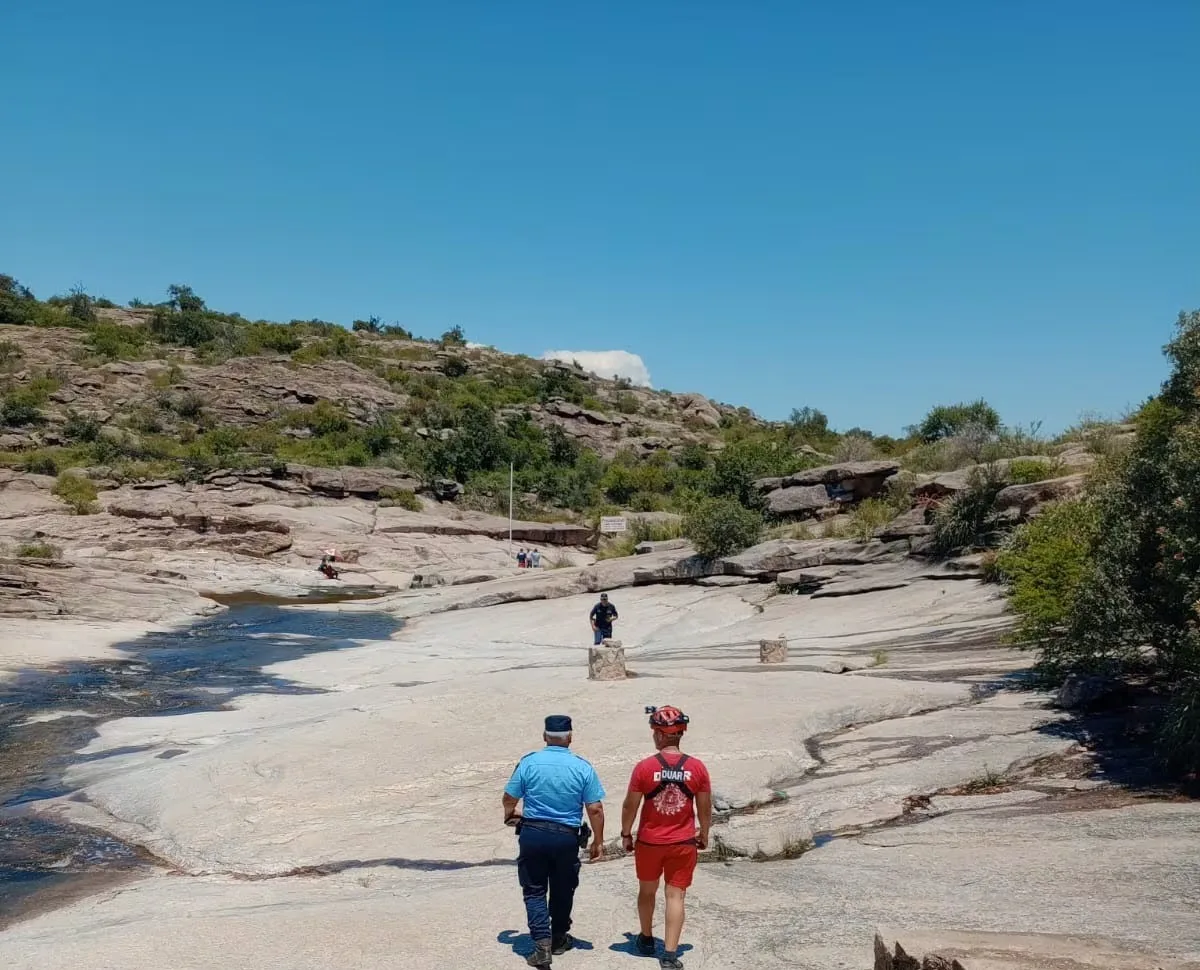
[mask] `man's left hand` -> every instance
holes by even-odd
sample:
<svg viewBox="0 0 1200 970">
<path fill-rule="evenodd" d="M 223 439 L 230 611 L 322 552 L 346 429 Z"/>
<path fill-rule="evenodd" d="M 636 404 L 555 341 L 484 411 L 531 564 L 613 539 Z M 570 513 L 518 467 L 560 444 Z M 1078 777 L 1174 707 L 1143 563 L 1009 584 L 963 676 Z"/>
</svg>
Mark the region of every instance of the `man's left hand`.
<svg viewBox="0 0 1200 970">
<path fill-rule="evenodd" d="M 589 848 L 589 861 L 594 862 L 602 860 L 604 855 L 604 844 L 594 839 Z"/>
</svg>

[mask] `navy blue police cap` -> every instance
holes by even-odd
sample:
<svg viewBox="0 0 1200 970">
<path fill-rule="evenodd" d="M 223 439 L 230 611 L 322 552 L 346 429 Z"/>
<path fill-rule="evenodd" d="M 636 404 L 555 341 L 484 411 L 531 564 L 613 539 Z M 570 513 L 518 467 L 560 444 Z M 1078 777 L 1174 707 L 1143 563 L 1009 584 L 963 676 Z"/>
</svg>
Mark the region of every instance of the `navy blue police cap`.
<svg viewBox="0 0 1200 970">
<path fill-rule="evenodd" d="M 547 733 L 558 734 L 568 733 L 572 731 L 572 722 L 570 717 L 565 715 L 550 715 L 545 718 L 545 730 Z"/>
</svg>

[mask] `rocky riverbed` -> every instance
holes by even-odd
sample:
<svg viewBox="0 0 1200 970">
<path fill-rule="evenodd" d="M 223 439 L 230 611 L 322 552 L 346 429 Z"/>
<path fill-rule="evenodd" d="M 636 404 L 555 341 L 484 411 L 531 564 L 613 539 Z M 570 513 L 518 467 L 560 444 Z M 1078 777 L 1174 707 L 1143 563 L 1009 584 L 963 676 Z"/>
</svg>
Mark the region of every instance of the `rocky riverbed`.
<svg viewBox="0 0 1200 970">
<path fill-rule="evenodd" d="M 1200 806 L 1152 789 L 1124 787 L 1078 722 L 1025 683 L 1026 658 L 1001 645 L 1008 618 L 996 587 L 925 569 L 878 589 L 835 596 L 783 593 L 774 582 L 721 586 L 652 583 L 655 556 L 641 558 L 644 585 L 622 588 L 620 562 L 598 564 L 586 577 L 570 569 L 303 610 L 334 623 L 386 611 L 406 624 L 341 649 L 270 656 L 257 685 L 194 713 L 99 719 L 37 805 L 38 817 L 93 831 L 137 853 L 138 868 L 121 881 L 29 914 L 0 933 L 0 961 L 16 968 L 255 967 L 520 966 L 527 947 L 511 831 L 499 824 L 499 792 L 517 758 L 537 744 L 542 715 L 563 710 L 576 718 L 577 749 L 601 771 L 613 830 L 629 767 L 647 748 L 644 704 L 674 702 L 693 715 L 688 749 L 710 762 L 721 812 L 716 848 L 697 876 L 685 938 L 689 968 L 755 964 L 810 969 L 871 967 L 875 928 L 957 955 L 967 967 L 1198 967 L 1200 962 Z M 555 965 L 632 966 L 634 879 L 630 860 L 616 857 L 584 869 L 574 929 L 585 945 Z M 612 588 L 633 677 L 609 684 L 586 680 L 587 588 Z M 32 650 L 23 639 L 59 622 L 7 620 L 0 654 L 66 656 L 67 644 Z M 757 640 L 787 637 L 788 663 L 759 665 Z M 86 652 L 110 651 L 97 626 Z M 193 629 L 234 618 L 227 611 Z M 136 649 L 121 664 L 147 661 Z"/>
</svg>

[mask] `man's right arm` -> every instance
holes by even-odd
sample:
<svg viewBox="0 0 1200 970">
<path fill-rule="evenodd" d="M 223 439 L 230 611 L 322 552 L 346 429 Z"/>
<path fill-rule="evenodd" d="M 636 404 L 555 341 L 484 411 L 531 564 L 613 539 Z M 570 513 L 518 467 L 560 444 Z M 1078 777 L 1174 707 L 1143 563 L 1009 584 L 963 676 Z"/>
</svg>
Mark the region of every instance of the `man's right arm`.
<svg viewBox="0 0 1200 970">
<path fill-rule="evenodd" d="M 504 812 L 504 820 L 507 825 L 515 817 L 518 803 L 524 796 L 523 766 L 520 762 L 515 769 L 502 794 L 502 805 Z"/>
<path fill-rule="evenodd" d="M 642 795 L 638 769 L 635 767 L 630 779 L 629 785 L 622 806 L 621 835 L 624 849 L 628 852 L 633 850 L 633 826 L 636 820 L 642 799 Z"/>
</svg>

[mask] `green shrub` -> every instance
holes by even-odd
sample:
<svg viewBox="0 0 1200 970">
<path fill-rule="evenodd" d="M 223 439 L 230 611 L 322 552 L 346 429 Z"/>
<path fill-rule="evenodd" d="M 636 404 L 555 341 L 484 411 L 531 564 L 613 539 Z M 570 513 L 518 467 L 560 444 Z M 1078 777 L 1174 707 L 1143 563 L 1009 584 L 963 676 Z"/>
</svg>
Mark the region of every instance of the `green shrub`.
<svg viewBox="0 0 1200 970">
<path fill-rule="evenodd" d="M 456 325 L 442 334 L 439 342 L 442 347 L 461 347 L 466 345 L 466 340 L 464 332 L 461 326 Z"/>
<path fill-rule="evenodd" d="M 980 399 L 973 402 L 937 406 L 931 409 L 915 430 L 919 437 L 926 442 L 932 442 L 973 432 L 977 429 L 988 434 L 994 434 L 1000 430 L 1001 422 L 998 412 L 984 400 Z"/>
<path fill-rule="evenodd" d="M 1033 459 L 1015 459 L 1008 464 L 1007 477 L 1009 481 L 1015 484 L 1030 484 L 1047 480 L 1055 476 L 1055 468 L 1053 463 L 1047 460 Z"/>
<path fill-rule="evenodd" d="M 1011 605 L 1019 620 L 1012 639 L 1026 645 L 1043 645 L 1062 636 L 1066 629 L 1080 585 L 1091 569 L 1093 547 L 1099 531 L 1099 508 L 1094 500 L 1086 498 L 1052 504 L 1037 517 L 1014 533 L 998 554 L 995 565 L 1000 578 L 1008 587 Z"/>
<path fill-rule="evenodd" d="M 424 507 L 419 497 L 410 490 L 392 487 L 386 487 L 380 490 L 380 498 L 391 505 L 415 512 L 423 511 Z"/>
<path fill-rule="evenodd" d="M 867 461 L 876 458 L 878 453 L 874 442 L 863 434 L 848 434 L 841 438 L 834 450 L 833 457 L 835 462 Z"/>
<path fill-rule="evenodd" d="M 726 497 L 713 497 L 702 500 L 684 519 L 683 533 L 691 541 L 700 557 L 711 559 L 734 554 L 756 543 L 762 534 L 763 522 L 761 514 L 743 506 L 734 499 Z"/>
<path fill-rule="evenodd" d="M 445 359 L 442 364 L 441 369 L 442 373 L 451 378 L 457 378 L 462 377 L 468 373 L 470 369 L 468 362 L 462 358 L 457 356 L 453 356 Z"/>
<path fill-rule="evenodd" d="M 282 354 L 292 354 L 304 345 L 297 328 L 289 325 L 256 322 L 246 327 L 243 333 L 242 352 L 247 355 L 255 355 L 267 351 Z"/>
<path fill-rule="evenodd" d="M 180 417 L 190 420 L 199 419 L 203 414 L 207 403 L 205 398 L 199 393 L 192 391 L 185 391 L 173 396 L 167 396 L 162 399 L 163 406 L 175 413 Z"/>
<path fill-rule="evenodd" d="M 44 450 L 37 450 L 26 454 L 21 463 L 22 469 L 28 473 L 49 476 L 54 476 L 58 474 L 59 470 L 56 459 L 52 453 Z"/>
<path fill-rule="evenodd" d="M 614 405 L 617 411 L 623 414 L 630 415 L 637 414 L 641 409 L 640 402 L 635 394 L 627 392 L 623 392 L 618 395 L 615 400 Z"/>
<path fill-rule="evenodd" d="M 29 542 L 20 544 L 16 548 L 16 555 L 21 558 L 28 558 L 57 560 L 61 558 L 62 549 L 41 539 Z"/>
<path fill-rule="evenodd" d="M 1006 483 L 993 467 L 988 466 L 972 472 L 966 488 L 943 503 L 934 513 L 932 539 L 934 552 L 943 555 L 977 546 L 994 544 L 998 537 L 995 500 Z"/>
<path fill-rule="evenodd" d="M 19 388 L 6 395 L 0 403 L 0 424 L 16 427 L 39 423 L 43 417 L 39 406 L 44 402 L 44 396 L 32 391 L 28 388 Z"/>
<path fill-rule="evenodd" d="M 61 499 L 78 515 L 93 514 L 99 509 L 96 503 L 98 495 L 97 488 L 89 479 L 65 472 L 58 476 L 52 493 Z"/>
<path fill-rule="evenodd" d="M 99 435 L 101 426 L 98 420 L 92 415 L 84 415 L 69 409 L 63 428 L 63 434 L 67 439 L 86 443 L 95 441 Z"/>
<path fill-rule="evenodd" d="M 142 355 L 146 340 L 146 332 L 141 326 L 128 326 L 105 322 L 95 322 L 88 330 L 85 342 L 90 351 L 108 360 L 136 360 Z"/>
<path fill-rule="evenodd" d="M 14 364 L 22 359 L 24 355 L 22 348 L 16 342 L 6 339 L 0 339 L 0 367 Z"/>
<path fill-rule="evenodd" d="M 907 494 L 901 494 L 899 489 L 889 494 L 864 500 L 857 505 L 849 515 L 846 530 L 848 535 L 862 542 L 870 540 L 878 530 L 885 526 L 911 507 L 911 501 Z"/>
</svg>

